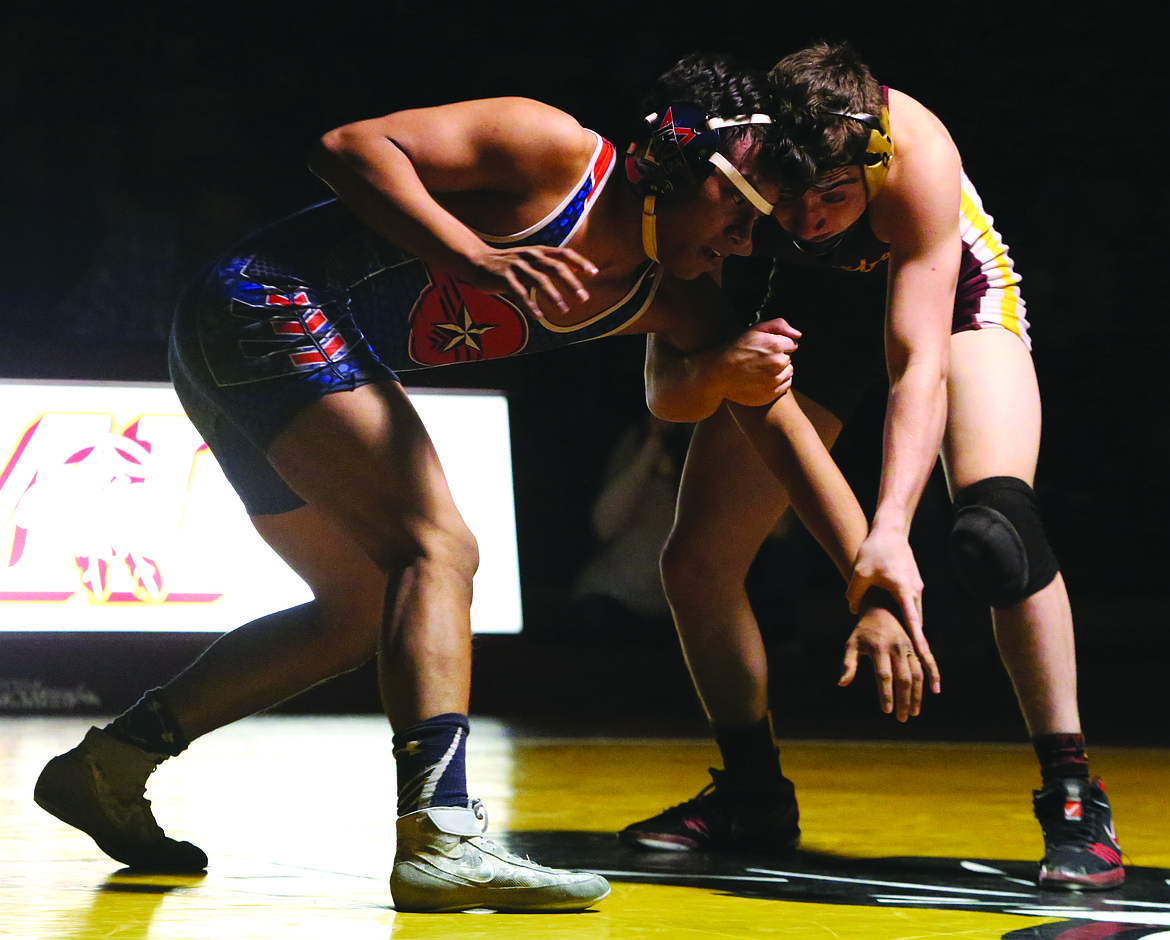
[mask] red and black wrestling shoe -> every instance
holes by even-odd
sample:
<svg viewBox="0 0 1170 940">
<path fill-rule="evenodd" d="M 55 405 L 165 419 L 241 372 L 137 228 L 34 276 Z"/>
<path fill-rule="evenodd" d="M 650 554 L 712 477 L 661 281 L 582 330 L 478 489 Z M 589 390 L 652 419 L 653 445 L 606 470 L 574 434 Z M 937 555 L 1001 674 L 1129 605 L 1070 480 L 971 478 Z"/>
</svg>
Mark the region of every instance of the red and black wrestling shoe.
<svg viewBox="0 0 1170 940">
<path fill-rule="evenodd" d="M 1034 812 L 1043 829 L 1046 851 L 1040 866 L 1038 882 L 1040 886 L 1075 890 L 1111 888 L 1122 884 L 1125 878 L 1120 849 L 1112 823 L 1110 803 L 1101 782 L 1071 778 L 1053 780 L 1034 794 Z"/>
<path fill-rule="evenodd" d="M 711 769 L 713 781 L 694 798 L 643 821 L 629 825 L 618 834 L 623 844 L 642 849 L 669 851 L 728 851 L 767 854 L 780 854 L 791 851 L 799 844 L 800 836 L 798 808 L 792 783 L 782 776 L 775 782 L 752 787 L 733 783 L 725 771 Z"/>
</svg>

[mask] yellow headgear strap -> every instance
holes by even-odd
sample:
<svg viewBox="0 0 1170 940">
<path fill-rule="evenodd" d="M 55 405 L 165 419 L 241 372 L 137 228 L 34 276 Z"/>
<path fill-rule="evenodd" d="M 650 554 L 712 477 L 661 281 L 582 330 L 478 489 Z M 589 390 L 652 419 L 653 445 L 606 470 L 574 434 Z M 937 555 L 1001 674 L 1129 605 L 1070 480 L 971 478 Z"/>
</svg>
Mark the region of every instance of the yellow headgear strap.
<svg viewBox="0 0 1170 940">
<path fill-rule="evenodd" d="M 643 205 L 641 230 L 643 247 L 648 258 L 654 262 L 658 262 L 656 231 L 655 202 L 657 198 L 653 195 L 646 195 Z"/>
<path fill-rule="evenodd" d="M 829 111 L 830 114 L 855 120 L 870 128 L 870 132 L 864 157 L 861 164 L 868 200 L 872 200 L 880 190 L 888 175 L 891 161 L 894 155 L 894 146 L 890 131 L 888 108 L 883 107 L 878 117 L 867 113 L 860 113 Z"/>
<path fill-rule="evenodd" d="M 894 155 L 894 146 L 890 132 L 888 109 L 883 108 L 879 117 L 879 128 L 871 128 L 863 170 L 866 183 L 868 199 L 872 200 L 880 190 L 888 175 L 891 161 Z"/>
</svg>

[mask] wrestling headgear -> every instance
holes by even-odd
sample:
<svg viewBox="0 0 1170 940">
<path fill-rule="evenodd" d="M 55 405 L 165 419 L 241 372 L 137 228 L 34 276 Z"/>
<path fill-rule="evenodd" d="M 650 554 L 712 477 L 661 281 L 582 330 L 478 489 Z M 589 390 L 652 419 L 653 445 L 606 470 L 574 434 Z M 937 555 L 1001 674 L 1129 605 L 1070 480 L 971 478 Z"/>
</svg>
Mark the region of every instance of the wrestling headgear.
<svg viewBox="0 0 1170 940">
<path fill-rule="evenodd" d="M 829 111 L 825 113 L 858 121 L 870 129 L 866 150 L 862 158 L 861 163 L 867 194 L 867 200 L 872 200 L 880 190 L 888 175 L 890 163 L 894 154 L 894 147 L 890 133 L 888 109 L 883 108 L 879 117 L 866 113 L 860 113 Z"/>
<path fill-rule="evenodd" d="M 644 196 L 642 231 L 644 248 L 651 259 L 657 261 L 655 206 L 657 195 L 668 195 L 700 183 L 709 175 L 712 166 L 720 171 L 758 211 L 765 215 L 770 214 L 773 208 L 718 149 L 721 129 L 737 126 L 772 123 L 771 116 L 760 113 L 722 118 L 710 115 L 689 104 L 671 103 L 662 114 L 652 113 L 644 118 L 649 134 L 642 142 L 633 146 L 626 159 L 627 180 Z"/>
</svg>

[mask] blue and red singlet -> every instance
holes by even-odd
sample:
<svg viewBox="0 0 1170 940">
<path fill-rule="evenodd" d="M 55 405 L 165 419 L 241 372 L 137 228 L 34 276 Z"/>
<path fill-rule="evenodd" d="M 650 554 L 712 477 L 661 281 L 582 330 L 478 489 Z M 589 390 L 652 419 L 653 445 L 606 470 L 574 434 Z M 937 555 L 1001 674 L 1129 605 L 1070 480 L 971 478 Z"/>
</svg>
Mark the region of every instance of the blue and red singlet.
<svg viewBox="0 0 1170 940">
<path fill-rule="evenodd" d="M 258 231 L 227 254 L 185 295 L 176 316 L 171 345 L 171 374 L 186 409 L 251 511 L 273 504 L 247 478 L 264 475 L 264 453 L 280 430 L 299 412 L 325 394 L 397 377 L 397 372 L 544 351 L 617 333 L 648 310 L 661 280 L 661 266 L 646 262 L 624 299 L 589 320 L 567 328 L 532 319 L 505 297 L 481 292 L 379 237 L 336 200 L 316 205 Z M 525 231 L 508 236 L 479 236 L 495 246 L 564 246 L 584 221 L 614 169 L 616 149 L 599 135 L 593 155 L 578 184 L 546 218 Z"/>
</svg>

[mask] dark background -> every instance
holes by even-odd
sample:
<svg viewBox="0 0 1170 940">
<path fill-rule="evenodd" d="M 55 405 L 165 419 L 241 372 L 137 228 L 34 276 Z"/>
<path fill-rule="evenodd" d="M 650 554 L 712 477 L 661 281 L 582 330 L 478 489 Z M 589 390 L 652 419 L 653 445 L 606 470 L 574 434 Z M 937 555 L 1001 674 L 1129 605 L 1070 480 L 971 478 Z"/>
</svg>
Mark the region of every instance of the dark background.
<svg viewBox="0 0 1170 940">
<path fill-rule="evenodd" d="M 305 168 L 305 153 L 319 134 L 342 123 L 407 107 L 506 93 L 548 100 L 621 145 L 640 115 L 639 100 L 654 78 L 687 52 L 719 49 L 764 66 L 813 39 L 852 40 L 880 80 L 918 98 L 946 122 L 1023 278 L 1047 420 L 1037 488 L 1077 615 L 1085 725 L 1100 741 L 1170 743 L 1162 673 L 1170 648 L 1161 585 L 1170 556 L 1162 534 L 1170 517 L 1165 476 L 1170 439 L 1161 366 L 1168 332 L 1163 294 L 1154 287 L 1166 254 L 1165 53 L 1127 3 L 1092 18 L 1055 5 L 1019 5 L 1002 15 L 945 4 L 855 5 L 719 4 L 689 18 L 673 6 L 415 3 L 288 5 L 124 2 L 61 15 L 49 9 L 7 18 L 0 41 L 0 377 L 166 379 L 164 341 L 175 298 L 195 269 L 249 229 L 330 194 Z M 526 636 L 479 639 L 475 707 L 480 712 L 577 716 L 661 728 L 695 724 L 700 714 L 672 639 L 634 645 L 563 635 L 557 619 L 573 576 L 594 547 L 587 516 L 611 444 L 642 413 L 641 340 L 630 337 L 512 362 L 448 368 L 410 377 L 410 384 L 499 387 L 510 393 Z M 780 733 L 852 737 L 870 733 L 1017 739 L 1023 732 L 1008 682 L 993 651 L 987 614 L 963 597 L 940 558 L 949 510 L 937 478 L 926 493 L 913 536 L 925 578 L 929 633 L 951 680 L 915 730 L 903 732 L 871 712 L 869 680 L 844 693 L 835 689 L 837 651 L 848 628 L 837 575 L 806 537 L 797 536 L 787 580 L 795 612 L 777 631 L 774 691 Z M 160 682 L 207 638 L 94 637 L 81 663 L 74 638 L 0 635 L 0 678 L 92 679 L 93 648 L 127 681 L 104 696 L 101 708 L 118 708 L 146 682 Z M 881 407 L 880 395 L 839 445 L 838 456 L 865 506 L 873 505 Z M 367 674 L 318 688 L 290 708 L 376 708 Z M 816 322 L 791 316 L 807 332 Z"/>
</svg>

